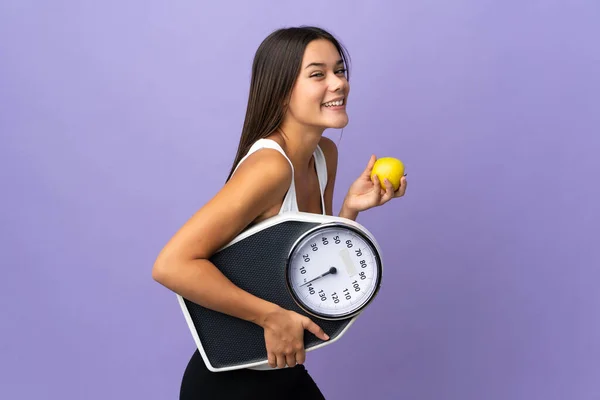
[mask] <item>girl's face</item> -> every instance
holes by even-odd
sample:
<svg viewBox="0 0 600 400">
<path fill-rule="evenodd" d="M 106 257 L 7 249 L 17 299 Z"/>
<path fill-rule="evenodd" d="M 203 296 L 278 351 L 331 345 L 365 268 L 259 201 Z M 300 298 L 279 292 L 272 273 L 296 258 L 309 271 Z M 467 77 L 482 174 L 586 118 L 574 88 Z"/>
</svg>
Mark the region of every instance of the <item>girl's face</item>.
<svg viewBox="0 0 600 400">
<path fill-rule="evenodd" d="M 346 108 L 349 92 L 349 83 L 346 77 L 346 71 L 340 54 L 332 43 L 327 40 L 321 39 L 309 42 L 304 54 L 301 69 L 291 94 L 288 106 L 286 118 L 306 126 L 322 128 L 343 128 L 348 124 L 348 118 Z"/>
</svg>

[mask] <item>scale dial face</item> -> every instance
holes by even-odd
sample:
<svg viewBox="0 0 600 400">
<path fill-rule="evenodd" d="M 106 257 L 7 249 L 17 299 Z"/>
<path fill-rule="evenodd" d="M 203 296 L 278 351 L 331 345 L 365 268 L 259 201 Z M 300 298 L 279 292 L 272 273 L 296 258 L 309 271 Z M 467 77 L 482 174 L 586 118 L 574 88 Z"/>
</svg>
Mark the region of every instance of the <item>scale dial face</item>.
<svg viewBox="0 0 600 400">
<path fill-rule="evenodd" d="M 319 226 L 302 235 L 293 247 L 287 263 L 286 275 L 288 287 L 297 304 L 309 314 L 324 319 L 342 319 L 354 316 L 367 306 L 379 290 L 382 270 L 380 256 L 372 242 L 367 236 L 353 227 L 336 223 Z"/>
</svg>

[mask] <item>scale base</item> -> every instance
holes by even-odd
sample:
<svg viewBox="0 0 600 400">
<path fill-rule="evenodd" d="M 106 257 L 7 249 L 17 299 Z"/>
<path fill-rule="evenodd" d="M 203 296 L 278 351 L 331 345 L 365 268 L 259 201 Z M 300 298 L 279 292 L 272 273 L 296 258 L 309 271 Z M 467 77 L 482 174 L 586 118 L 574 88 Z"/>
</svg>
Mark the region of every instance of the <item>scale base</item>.
<svg viewBox="0 0 600 400">
<path fill-rule="evenodd" d="M 304 331 L 304 345 L 307 352 L 332 343 L 339 339 L 358 316 L 340 320 L 326 320 L 309 315 L 297 305 L 288 290 L 285 275 L 285 267 L 290 250 L 294 243 L 303 233 L 316 226 L 340 218 L 328 217 L 319 223 L 321 216 L 313 217 L 308 220 L 302 220 L 302 214 L 298 214 L 299 220 L 275 217 L 250 234 L 241 235 L 229 245 L 213 255 L 210 260 L 235 285 L 252 294 L 287 309 L 308 317 L 323 329 L 330 338 L 327 342 L 319 339 L 307 330 Z M 180 304 L 196 343 L 208 369 L 214 372 L 245 368 L 268 366 L 263 328 L 253 323 L 203 307 L 178 295 Z"/>
</svg>

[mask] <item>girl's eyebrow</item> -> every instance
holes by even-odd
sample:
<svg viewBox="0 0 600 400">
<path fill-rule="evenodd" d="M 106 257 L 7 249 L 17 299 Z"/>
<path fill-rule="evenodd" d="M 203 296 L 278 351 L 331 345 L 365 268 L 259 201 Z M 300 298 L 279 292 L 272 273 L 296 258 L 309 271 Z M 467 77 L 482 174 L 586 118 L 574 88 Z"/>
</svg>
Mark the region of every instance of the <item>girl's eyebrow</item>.
<svg viewBox="0 0 600 400">
<path fill-rule="evenodd" d="M 325 67 L 326 65 L 325 63 L 319 62 L 315 62 L 308 64 L 305 68 L 305 69 L 310 67 L 312 66 Z M 336 65 L 343 64 L 343 60 L 341 59 L 336 62 Z"/>
</svg>

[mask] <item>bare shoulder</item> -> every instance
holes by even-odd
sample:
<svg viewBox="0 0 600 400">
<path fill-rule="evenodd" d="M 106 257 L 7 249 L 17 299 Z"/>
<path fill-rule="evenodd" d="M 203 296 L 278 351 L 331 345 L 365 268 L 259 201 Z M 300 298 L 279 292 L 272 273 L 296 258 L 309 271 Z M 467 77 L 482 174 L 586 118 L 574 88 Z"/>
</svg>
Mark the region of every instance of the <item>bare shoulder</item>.
<svg viewBox="0 0 600 400">
<path fill-rule="evenodd" d="M 250 155 L 239 167 L 227 183 L 180 228 L 167 244 L 161 253 L 161 259 L 187 259 L 208 258 L 216 251 L 230 241 L 256 219 L 275 205 L 281 202 L 291 183 L 292 175 L 291 167 L 285 157 L 275 149 L 261 149 Z"/>
<path fill-rule="evenodd" d="M 335 153 L 337 154 L 337 146 L 334 141 L 327 137 L 323 136 L 322 136 L 319 142 L 319 146 L 320 146 L 324 153 L 328 153 L 328 152 L 332 154 Z"/>
<path fill-rule="evenodd" d="M 259 186 L 259 190 L 276 187 L 283 187 L 287 190 L 291 182 L 292 174 L 291 166 L 287 160 L 279 151 L 269 148 L 264 148 L 253 153 L 244 160 L 230 179 L 225 186 L 243 187 L 250 186 Z"/>
</svg>

